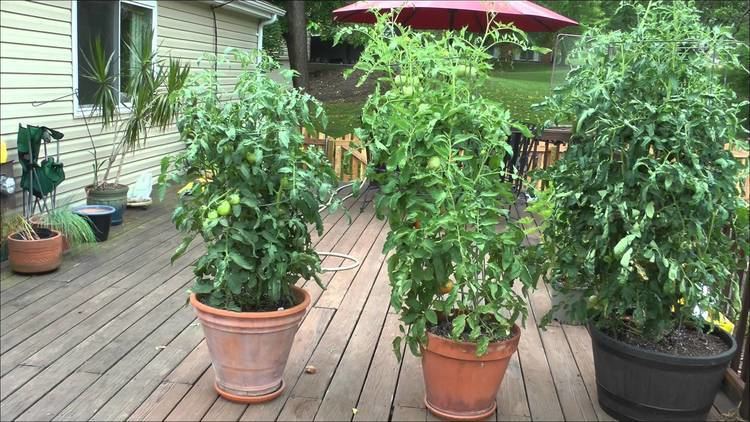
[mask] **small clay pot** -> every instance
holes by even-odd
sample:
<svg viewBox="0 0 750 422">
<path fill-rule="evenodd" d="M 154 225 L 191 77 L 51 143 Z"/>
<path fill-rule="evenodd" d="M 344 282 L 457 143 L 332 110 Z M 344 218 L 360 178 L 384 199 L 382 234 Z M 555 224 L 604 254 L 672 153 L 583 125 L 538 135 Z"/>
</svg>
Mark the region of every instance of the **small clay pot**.
<svg viewBox="0 0 750 422">
<path fill-rule="evenodd" d="M 33 274 L 49 272 L 58 268 L 62 264 L 63 244 L 61 232 L 44 228 L 35 229 L 40 238 L 39 240 L 23 240 L 18 238 L 17 233 L 11 234 L 7 239 L 9 264 L 12 270 L 16 272 Z"/>
<path fill-rule="evenodd" d="M 272 400 L 280 395 L 284 387 L 283 374 L 294 339 L 297 330 L 311 301 L 309 293 L 299 287 L 292 287 L 298 304 L 292 308 L 269 312 L 235 312 L 214 308 L 200 302 L 194 293 L 190 295 L 190 303 L 194 307 L 204 332 L 216 378 L 214 386 L 217 392 L 227 400 L 242 403 L 259 403 Z"/>
<path fill-rule="evenodd" d="M 495 398 L 504 377 L 510 358 L 517 349 L 520 336 L 520 328 L 514 324 L 511 338 L 490 344 L 487 353 L 481 356 L 476 357 L 476 344 L 472 343 L 455 341 L 428 333 L 428 341 L 422 352 L 422 362 L 425 385 L 425 405 L 437 417 L 449 420 L 480 420 L 488 417 L 494 413 L 497 407 Z"/>
</svg>

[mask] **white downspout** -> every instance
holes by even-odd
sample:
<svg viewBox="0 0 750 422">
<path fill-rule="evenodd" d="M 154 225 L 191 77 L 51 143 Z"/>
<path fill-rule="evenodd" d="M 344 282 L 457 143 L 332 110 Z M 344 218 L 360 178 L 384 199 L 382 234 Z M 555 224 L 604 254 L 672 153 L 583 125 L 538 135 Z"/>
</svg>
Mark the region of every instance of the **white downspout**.
<svg viewBox="0 0 750 422">
<path fill-rule="evenodd" d="M 258 26 L 257 37 L 257 47 L 259 51 L 263 49 L 263 30 L 265 26 L 277 22 L 279 16 L 274 14 L 270 19 L 260 22 Z"/>
</svg>

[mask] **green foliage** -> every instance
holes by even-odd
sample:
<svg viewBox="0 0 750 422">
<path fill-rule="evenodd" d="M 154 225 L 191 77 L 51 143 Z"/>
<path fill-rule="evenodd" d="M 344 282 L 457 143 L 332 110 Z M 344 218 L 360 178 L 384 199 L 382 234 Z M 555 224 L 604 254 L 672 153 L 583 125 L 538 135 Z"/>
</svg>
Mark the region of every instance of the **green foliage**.
<svg viewBox="0 0 750 422">
<path fill-rule="evenodd" d="M 332 39 L 341 24 L 333 20 L 333 10 L 347 5 L 349 2 L 345 0 L 328 0 L 326 1 L 305 1 L 304 6 L 307 25 L 309 30 L 325 39 Z M 288 32 L 288 17 L 285 15 L 279 17 L 278 26 L 282 34 Z M 270 0 L 271 3 L 283 8 L 286 8 L 289 0 Z"/>
<path fill-rule="evenodd" d="M 163 161 L 160 183 L 173 181 L 181 184 L 205 177 L 207 181 L 195 183 L 190 191 L 181 197 L 172 217 L 178 229 L 187 234 L 172 259 L 183 254 L 193 239 L 200 234 L 208 250 L 195 264 L 196 281 L 192 289 L 204 303 L 214 307 L 235 311 L 263 311 L 294 304 L 290 288 L 301 278 L 319 280 L 320 260 L 312 245 L 308 225 L 313 223 L 321 234 L 323 227 L 318 207 L 329 200 L 337 184 L 334 172 L 322 151 L 314 148 L 305 149 L 300 127 L 313 131 L 315 122 L 326 124 L 322 106 L 311 96 L 276 82 L 267 75 L 279 66 L 268 57 L 233 51 L 233 56 L 243 65 L 238 81 L 230 93 L 221 89 L 217 74 L 211 69 L 194 74 L 180 93 L 178 127 L 187 149 L 175 159 L 171 171 L 169 157 Z M 293 72 L 285 71 L 284 75 L 290 79 Z"/>
<path fill-rule="evenodd" d="M 573 54 L 574 63 L 565 83 L 546 101 L 545 108 L 555 114 L 558 120 L 574 122 L 571 146 L 562 160 L 541 176 L 555 187 L 550 199 L 553 209 L 543 236 L 553 283 L 562 290 L 583 289 L 586 297 L 570 305 L 575 318 L 591 318 L 598 327 L 617 333 L 627 329 L 655 339 L 684 323 L 702 324 L 693 314 L 696 306 L 712 315 L 739 303 L 736 273 L 737 246 L 727 232 L 734 231 L 738 238 L 747 239 L 747 227 L 738 225 L 738 210 L 746 207 L 738 187 L 746 171 L 723 146 L 743 147 L 745 134 L 738 116 L 743 103 L 724 83 L 717 66 L 746 71 L 738 59 L 738 46 L 726 30 L 704 25 L 695 6 L 681 2 L 634 5 L 637 25 L 627 32 L 589 29 Z M 725 297 L 731 286 L 735 297 Z"/>
<path fill-rule="evenodd" d="M 268 25 L 263 28 L 263 49 L 269 56 L 275 60 L 279 60 L 283 53 L 285 48 L 285 41 L 283 35 L 283 30 L 281 22 L 277 22 L 272 24 Z"/>
<path fill-rule="evenodd" d="M 87 243 L 92 243 L 96 242 L 96 237 L 90 224 L 86 218 L 74 213 L 72 210 L 66 207 L 58 207 L 43 215 L 41 218 L 42 225 L 60 232 L 66 237 L 71 247 L 75 247 Z"/>
<path fill-rule="evenodd" d="M 503 71 L 493 70 L 489 72 L 488 76 L 482 84 L 476 88 L 484 97 L 502 103 L 510 112 L 515 119 L 526 123 L 541 123 L 551 116 L 532 111 L 531 106 L 542 101 L 550 92 L 551 65 L 516 63 L 512 70 Z M 360 125 L 362 109 L 366 100 L 366 96 L 350 96 L 346 98 L 324 101 L 326 112 L 329 122 L 326 133 L 331 136 L 337 137 L 352 133 Z M 330 88 L 349 92 L 348 85 L 336 85 Z"/>
<path fill-rule="evenodd" d="M 463 32 L 438 33 L 412 31 L 393 22 L 391 17 L 383 14 L 373 26 L 342 29 L 337 38 L 357 32 L 370 39 L 355 69 L 363 71 L 360 83 L 373 74 L 383 75 L 364 107 L 361 128 L 356 134 L 367 144 L 371 157 L 367 176 L 381 186 L 375 207 L 379 218 L 386 218 L 391 228 L 384 250 L 393 253 L 387 260 L 392 291 L 391 305 L 401 313 L 402 331 L 412 353 L 419 354 L 428 329 L 444 317 L 452 324 L 452 339 L 466 339 L 476 344 L 479 356 L 486 352 L 489 343 L 509 336 L 514 323 L 527 315 L 522 293 L 535 284 L 535 270 L 527 261 L 535 249 L 521 246 L 525 237 L 523 229 L 508 218 L 508 209 L 514 198 L 509 184 L 501 182 L 504 158 L 513 151 L 506 141 L 513 128 L 528 134 L 528 129 L 511 119 L 510 114 L 502 105 L 476 94 L 491 68 L 490 58 L 485 46 L 502 42 L 527 46 L 525 34 L 506 25 L 477 38 Z M 401 341 L 401 336 L 394 342 L 394 350 L 399 353 Z M 451 291 L 445 294 L 440 292 L 441 287 Z M 520 280 L 520 289 L 512 288 Z"/>
</svg>

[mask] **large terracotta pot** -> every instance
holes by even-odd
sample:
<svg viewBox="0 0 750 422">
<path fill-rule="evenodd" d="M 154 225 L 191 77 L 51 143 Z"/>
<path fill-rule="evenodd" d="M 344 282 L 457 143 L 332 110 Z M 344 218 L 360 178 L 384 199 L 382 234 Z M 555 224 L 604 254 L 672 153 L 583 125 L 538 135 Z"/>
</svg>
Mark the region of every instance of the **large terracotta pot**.
<svg viewBox="0 0 750 422">
<path fill-rule="evenodd" d="M 271 400 L 279 396 L 284 388 L 282 377 L 296 332 L 311 300 L 309 293 L 299 287 L 292 287 L 298 303 L 295 307 L 280 311 L 266 312 L 234 312 L 213 308 L 198 301 L 195 294 L 191 294 L 190 299 L 203 328 L 216 377 L 215 388 L 220 395 L 228 400 L 243 403 L 259 403 Z"/>
<path fill-rule="evenodd" d="M 428 409 L 438 417 L 450 420 L 478 420 L 486 418 L 496 411 L 496 396 L 505 374 L 510 358 L 517 349 L 520 336 L 520 328 L 514 324 L 511 338 L 490 344 L 487 353 L 479 357 L 476 356 L 476 345 L 472 343 L 455 341 L 428 333 L 428 341 L 422 352 L 422 363 L 426 390 L 425 403 Z"/>
<path fill-rule="evenodd" d="M 38 228 L 37 233 L 45 237 L 38 240 L 21 240 L 15 238 L 15 234 L 11 234 L 7 239 L 8 243 L 8 253 L 9 265 L 14 272 L 35 274 L 52 271 L 58 268 L 62 264 L 63 244 L 63 239 L 60 232 L 53 230 Z"/>
</svg>

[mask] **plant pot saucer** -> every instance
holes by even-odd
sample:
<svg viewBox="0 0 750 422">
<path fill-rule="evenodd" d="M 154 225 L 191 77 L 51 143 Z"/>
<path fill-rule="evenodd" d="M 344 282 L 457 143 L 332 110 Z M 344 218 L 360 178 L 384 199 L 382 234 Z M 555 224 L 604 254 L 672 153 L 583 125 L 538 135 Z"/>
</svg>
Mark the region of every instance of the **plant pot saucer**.
<svg viewBox="0 0 750 422">
<path fill-rule="evenodd" d="M 127 204 L 126 204 L 128 208 L 145 208 L 151 205 L 154 202 L 150 199 L 144 200 L 140 199 L 136 199 L 134 200 L 128 199 Z"/>
<path fill-rule="evenodd" d="M 430 404 L 427 399 L 426 394 L 424 398 L 424 403 L 428 410 L 434 415 L 444 420 L 455 421 L 473 421 L 484 420 L 493 414 L 494 414 L 497 408 L 497 404 L 495 401 L 489 409 L 469 415 L 461 415 L 442 410 Z"/>
<path fill-rule="evenodd" d="M 267 402 L 273 400 L 282 394 L 285 388 L 285 382 L 282 380 L 279 388 L 272 392 L 264 395 L 256 396 L 242 396 L 233 394 L 223 390 L 219 387 L 218 382 L 214 381 L 214 388 L 220 396 L 227 400 L 238 403 L 249 404 L 257 404 Z"/>
</svg>

